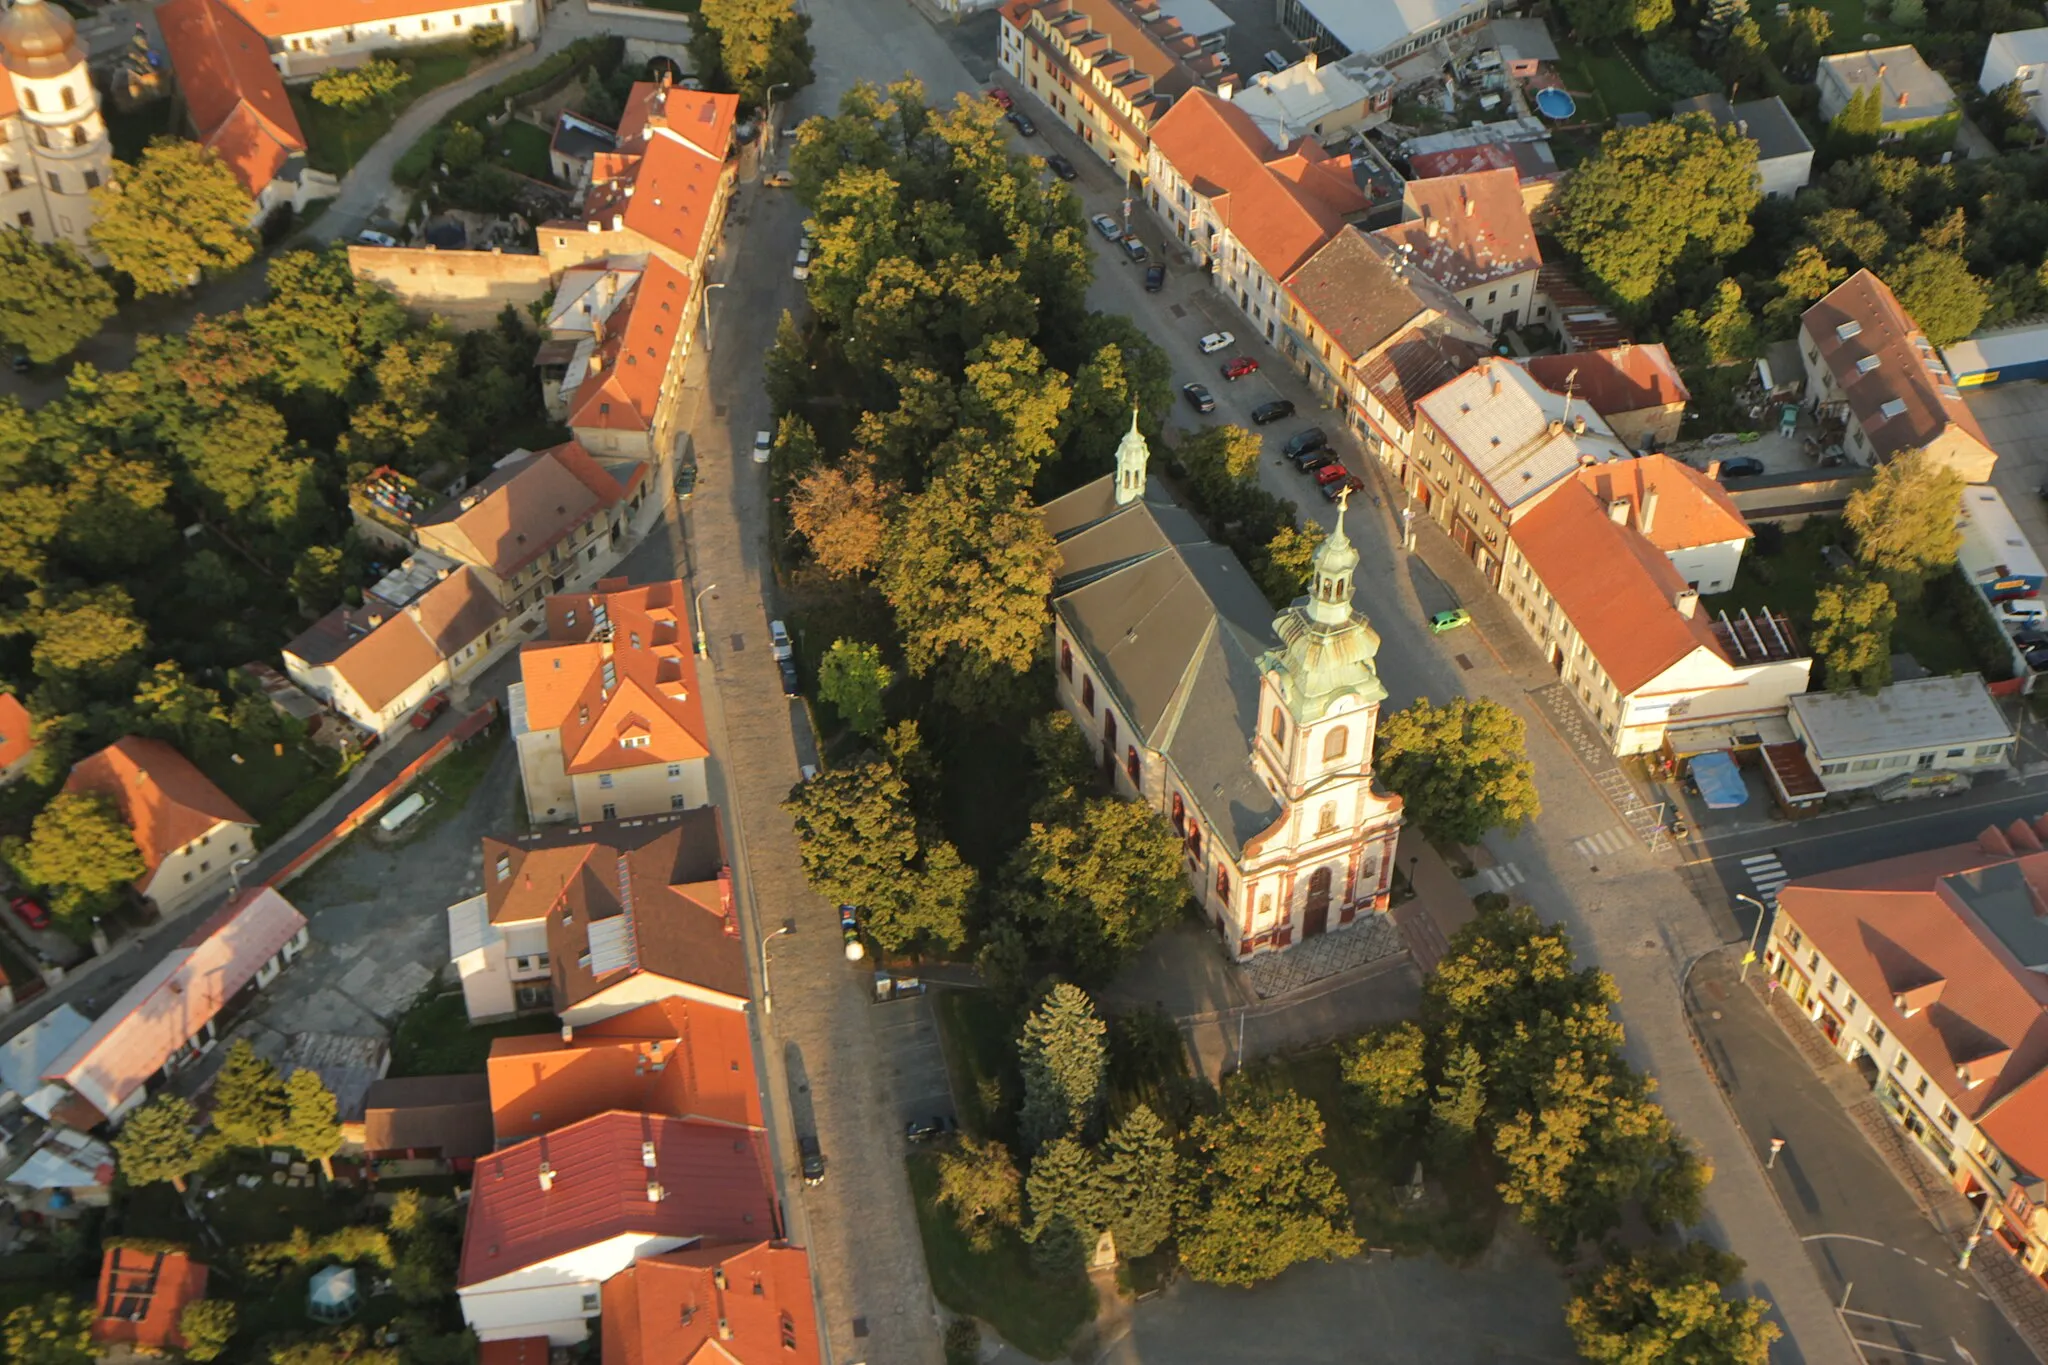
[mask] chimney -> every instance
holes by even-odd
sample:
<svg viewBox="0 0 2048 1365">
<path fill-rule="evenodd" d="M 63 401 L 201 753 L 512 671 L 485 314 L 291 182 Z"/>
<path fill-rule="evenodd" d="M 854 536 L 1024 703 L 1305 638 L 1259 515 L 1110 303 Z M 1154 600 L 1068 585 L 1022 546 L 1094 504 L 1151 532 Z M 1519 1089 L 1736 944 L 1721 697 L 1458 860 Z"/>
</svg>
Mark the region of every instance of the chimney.
<svg viewBox="0 0 2048 1365">
<path fill-rule="evenodd" d="M 616 231 L 622 230 L 623 226 L 623 219 L 622 214 L 614 213 L 611 221 L 612 225 L 611 230 Z"/>
<path fill-rule="evenodd" d="M 720 1340 L 732 1340 L 733 1333 L 727 1318 L 720 1317 L 718 1327 L 718 1335 Z"/>
<path fill-rule="evenodd" d="M 1688 587 L 1677 590 L 1673 597 L 1674 606 L 1681 616 L 1689 620 L 1694 617 L 1698 606 L 1699 596 L 1697 590 Z"/>
<path fill-rule="evenodd" d="M 658 1180 L 649 1179 L 646 1186 L 646 1198 L 649 1203 L 660 1203 L 665 1197 L 665 1188 Z"/>
<path fill-rule="evenodd" d="M 555 1174 L 551 1166 L 547 1161 L 543 1160 L 540 1164 L 538 1174 L 539 1184 L 543 1192 L 551 1192 L 555 1182 Z"/>
<path fill-rule="evenodd" d="M 1565 422 L 1560 418 L 1552 418 L 1548 425 L 1548 432 L 1553 435 L 1561 434 L 1565 429 Z"/>
<path fill-rule="evenodd" d="M 565 1022 L 561 1027 L 560 1032 L 561 1041 L 565 1045 L 573 1044 L 574 1032 L 574 1025 Z M 527 880 L 527 887 L 531 889 L 531 881 L 530 876 Z"/>
<path fill-rule="evenodd" d="M 1649 536 L 1653 530 L 1659 495 L 1653 487 L 1644 491 L 1638 514 L 1638 529 L 1644 536 Z"/>
<path fill-rule="evenodd" d="M 1300 64 L 1309 72 L 1313 72 L 1319 69 L 1319 58 L 1318 53 L 1312 50 L 1305 55 Z"/>
<path fill-rule="evenodd" d="M 1473 214 L 1476 206 L 1465 186 L 1460 185 L 1460 195 L 1465 216 L 1470 218 Z"/>
<path fill-rule="evenodd" d="M 1607 503 L 1607 508 L 1610 520 L 1616 524 L 1625 525 L 1628 518 L 1629 505 L 1625 500 L 1617 498 Z"/>
<path fill-rule="evenodd" d="M 1897 97 L 1896 103 L 1898 108 L 1906 108 L 1909 102 L 1909 92 L 1902 90 Z"/>
<path fill-rule="evenodd" d="M 1722 463 L 1719 459 L 1710 460 L 1703 472 L 1705 479 L 1711 482 L 1719 479 Z"/>
<path fill-rule="evenodd" d="M 416 622 L 424 620 L 420 604 L 416 601 L 405 606 L 406 613 Z"/>
<path fill-rule="evenodd" d="M 652 1140 L 644 1140 L 641 1145 L 641 1157 L 644 1168 L 653 1169 L 657 1166 L 656 1145 Z"/>
<path fill-rule="evenodd" d="M 1877 70 L 1877 74 L 1881 81 L 1888 72 L 1888 63 L 1879 63 Z"/>
</svg>

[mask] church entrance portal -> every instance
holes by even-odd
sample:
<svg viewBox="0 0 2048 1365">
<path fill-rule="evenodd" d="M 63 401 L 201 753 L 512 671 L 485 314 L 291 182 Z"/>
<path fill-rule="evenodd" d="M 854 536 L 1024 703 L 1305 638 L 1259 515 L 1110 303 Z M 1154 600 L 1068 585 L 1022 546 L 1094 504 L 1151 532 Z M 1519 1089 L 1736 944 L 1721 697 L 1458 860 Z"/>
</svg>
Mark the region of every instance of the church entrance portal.
<svg viewBox="0 0 2048 1365">
<path fill-rule="evenodd" d="M 1317 869 L 1310 878 L 1305 909 L 1303 937 L 1307 938 L 1322 935 L 1327 931 L 1331 896 L 1332 876 L 1330 869 L 1326 866 Z"/>
</svg>

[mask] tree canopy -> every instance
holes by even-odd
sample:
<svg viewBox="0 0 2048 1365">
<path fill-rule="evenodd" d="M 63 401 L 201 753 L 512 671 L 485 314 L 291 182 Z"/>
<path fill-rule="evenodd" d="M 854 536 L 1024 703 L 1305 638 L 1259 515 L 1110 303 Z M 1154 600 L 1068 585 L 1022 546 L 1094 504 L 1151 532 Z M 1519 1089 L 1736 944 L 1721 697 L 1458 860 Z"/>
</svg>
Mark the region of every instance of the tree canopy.
<svg viewBox="0 0 2048 1365">
<path fill-rule="evenodd" d="M 1066 961 L 1087 978 L 1106 976 L 1173 922 L 1188 899 L 1181 840 L 1159 813 L 1147 805 L 1111 795 L 1051 802 L 1032 824 L 1010 872 L 1018 888 L 1022 913 L 1035 924 L 1034 932 L 1056 959 Z"/>
<path fill-rule="evenodd" d="M 893 680 L 893 671 L 883 662 L 879 646 L 841 638 L 833 644 L 820 661 L 818 683 L 820 698 L 832 706 L 849 728 L 862 735 L 874 735 L 887 721 L 883 696 Z"/>
<path fill-rule="evenodd" d="M 204 1363 L 217 1359 L 232 1341 L 238 1324 L 238 1309 L 234 1301 L 223 1299 L 203 1299 L 186 1304 L 179 1314 L 178 1331 L 185 1343 L 182 1354 L 188 1360 Z"/>
<path fill-rule="evenodd" d="M 966 1136 L 937 1155 L 938 1187 L 935 1202 L 952 1210 L 956 1222 L 974 1249 L 986 1251 L 993 1246 L 999 1230 L 1020 1226 L 1022 1180 L 1007 1149 L 999 1142 Z"/>
<path fill-rule="evenodd" d="M 337 1100 L 316 1071 L 303 1066 L 294 1070 L 284 1083 L 285 1114 L 277 1136 L 282 1144 L 293 1148 L 308 1160 L 319 1163 L 328 1178 L 332 1178 L 331 1158 L 342 1147 L 343 1135 L 337 1116 Z"/>
<path fill-rule="evenodd" d="M 1849 495 L 1842 521 L 1855 533 L 1857 560 L 1889 581 L 1923 581 L 1954 564 L 1963 539 L 1957 523 L 1965 485 L 1961 474 L 1921 450 L 1904 451 L 1877 467 L 1870 484 Z"/>
<path fill-rule="evenodd" d="M 1885 583 L 1851 571 L 1822 586 L 1817 593 L 1812 646 L 1824 669 L 1829 690 L 1840 693 L 1856 687 L 1872 695 L 1891 681 L 1891 634 L 1898 610 Z"/>
<path fill-rule="evenodd" d="M 0 1327 L 0 1337 L 11 1365 L 90 1365 L 96 1356 L 90 1340 L 90 1329 L 96 1315 L 89 1306 L 68 1295 L 48 1293 L 32 1303 L 24 1303 L 8 1313 Z"/>
<path fill-rule="evenodd" d="M 97 333 L 116 310 L 115 291 L 68 242 L 39 243 L 25 228 L 0 228 L 0 341 L 19 348 L 32 362 L 43 363 L 60 358 Z"/>
<path fill-rule="evenodd" d="M 230 1047 L 214 1082 L 211 1120 L 214 1131 L 229 1144 L 240 1147 L 259 1148 L 278 1142 L 290 1112 L 286 1086 L 274 1064 L 256 1054 L 248 1039 L 237 1039 Z"/>
<path fill-rule="evenodd" d="M 253 205 L 247 193 L 217 153 L 197 142 L 159 137 L 150 142 L 133 168 L 116 162 L 113 180 L 93 191 L 92 241 L 116 269 L 129 276 L 138 295 L 176 292 L 196 284 L 202 276 L 235 269 L 253 259 L 255 247 L 248 225 Z"/>
<path fill-rule="evenodd" d="M 810 884 L 822 897 L 858 907 L 863 928 L 888 952 L 903 952 L 921 944 L 944 949 L 964 942 L 966 913 L 974 898 L 977 878 L 950 843 L 920 828 L 911 806 L 909 788 L 888 763 L 875 762 L 855 767 L 831 770 L 796 788 L 783 807 L 795 820 L 801 861 Z"/>
<path fill-rule="evenodd" d="M 129 1115 L 113 1139 L 120 1175 L 131 1187 L 168 1181 L 181 1194 L 185 1189 L 185 1178 L 200 1167 L 203 1161 L 195 1128 L 196 1116 L 190 1103 L 176 1094 L 161 1094 Z"/>
<path fill-rule="evenodd" d="M 1375 770 L 1381 781 L 1402 796 L 1408 816 L 1435 834 L 1463 843 L 1477 843 L 1491 828 L 1515 828 L 1541 813 L 1531 763 L 1526 755 L 1526 733 L 1523 719 L 1494 701 L 1457 698 L 1440 707 L 1423 698 L 1405 710 L 1383 717 L 1377 732 Z"/>
<path fill-rule="evenodd" d="M 1074 1135 L 1091 1138 L 1098 1116 L 1107 1063 L 1104 1039 L 1107 1030 L 1086 993 L 1070 983 L 1057 983 L 1026 1021 L 1018 1047 L 1024 1092 L 1020 1123 L 1026 1146 L 1036 1149 L 1060 1136 Z"/>
<path fill-rule="evenodd" d="M 128 826 L 108 799 L 86 792 L 59 792 L 34 819 L 31 835 L 15 859 L 18 870 L 36 885 L 52 888 L 51 911 L 79 928 L 79 921 L 112 908 L 122 891 L 147 870 Z"/>
<path fill-rule="evenodd" d="M 1583 1358 L 1594 1365 L 1646 1365 L 1650 1362 L 1685 1362 L 1689 1365 L 1767 1365 L 1770 1344 L 1782 1334 L 1776 1324 L 1766 1318 L 1770 1305 L 1756 1298 L 1729 1300 L 1722 1287 L 1742 1274 L 1742 1261 L 1705 1243 L 1694 1240 L 1676 1251 L 1658 1247 L 1621 1253 L 1617 1248 L 1608 1263 L 1585 1278 L 1566 1310 L 1567 1323 Z"/>
<path fill-rule="evenodd" d="M 1341 1259 L 1357 1254 L 1363 1245 L 1353 1231 L 1348 1203 L 1334 1174 L 1318 1155 L 1324 1147 L 1322 1116 L 1313 1101 L 1288 1091 L 1271 1096 L 1244 1094 L 1228 1098 L 1223 1114 L 1198 1118 L 1190 1131 L 1192 1179 L 1185 1184 L 1177 1237 L 1184 1268 L 1197 1280 L 1244 1287 L 1275 1277 L 1291 1266 L 1309 1259 Z"/>
<path fill-rule="evenodd" d="M 689 45 L 695 69 L 721 88 L 738 92 L 745 107 L 765 104 L 772 84 L 779 102 L 811 84 L 813 52 L 807 36 L 810 26 L 810 16 L 798 13 L 792 0 L 703 0 Z"/>
</svg>

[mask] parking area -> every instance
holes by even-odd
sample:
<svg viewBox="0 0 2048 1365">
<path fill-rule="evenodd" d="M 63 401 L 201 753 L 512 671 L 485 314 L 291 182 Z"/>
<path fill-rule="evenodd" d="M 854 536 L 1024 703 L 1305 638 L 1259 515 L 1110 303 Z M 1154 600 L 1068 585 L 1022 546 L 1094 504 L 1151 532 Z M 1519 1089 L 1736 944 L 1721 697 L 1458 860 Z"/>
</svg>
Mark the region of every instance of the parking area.
<svg viewBox="0 0 2048 1365">
<path fill-rule="evenodd" d="M 891 1092 L 898 1098 L 899 1118 L 904 1126 L 933 1120 L 950 1121 L 955 1118 L 955 1106 L 930 996 L 922 994 L 876 1004 L 879 1024 L 876 1031 L 889 1075 Z"/>
</svg>

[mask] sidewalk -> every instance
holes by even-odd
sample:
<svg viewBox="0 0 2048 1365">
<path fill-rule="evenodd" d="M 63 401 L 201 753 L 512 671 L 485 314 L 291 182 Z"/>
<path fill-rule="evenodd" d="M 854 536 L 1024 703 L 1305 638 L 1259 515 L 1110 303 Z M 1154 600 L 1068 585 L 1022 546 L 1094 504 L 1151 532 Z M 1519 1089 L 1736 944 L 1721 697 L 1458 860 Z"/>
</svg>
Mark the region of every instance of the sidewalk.
<svg viewBox="0 0 2048 1365">
<path fill-rule="evenodd" d="M 1475 906 L 1454 872 L 1416 827 L 1405 827 L 1401 833 L 1397 851 L 1397 865 L 1414 889 L 1413 898 L 1395 907 L 1391 912 L 1418 970 L 1427 975 L 1447 952 L 1450 938 L 1476 915 Z"/>
<path fill-rule="evenodd" d="M 1740 980 L 1741 943 L 1702 957 L 1686 980 L 1684 1000 L 1688 1024 L 1734 1118 L 1748 1140 L 1750 1163 L 1761 1169 L 1773 1138 L 1785 1143 L 1773 1166 L 1761 1173 L 1805 1246 L 1816 1271 L 1837 1304 L 1847 1298 L 1846 1326 L 1867 1360 L 1958 1359 L 2028 1365 L 2048 1342 L 2048 1293 L 2033 1285 L 1992 1237 L 1983 1240 L 1973 1257 L 1972 1274 L 1957 1267 L 1962 1240 L 1975 1224 L 1975 1211 L 1885 1114 L 1864 1078 L 1831 1049 L 1817 1029 L 1753 966 L 1746 984 Z M 2007 1319 L 2029 1325 L 2023 1338 Z"/>
</svg>

